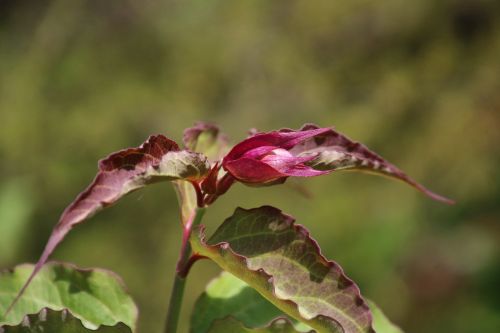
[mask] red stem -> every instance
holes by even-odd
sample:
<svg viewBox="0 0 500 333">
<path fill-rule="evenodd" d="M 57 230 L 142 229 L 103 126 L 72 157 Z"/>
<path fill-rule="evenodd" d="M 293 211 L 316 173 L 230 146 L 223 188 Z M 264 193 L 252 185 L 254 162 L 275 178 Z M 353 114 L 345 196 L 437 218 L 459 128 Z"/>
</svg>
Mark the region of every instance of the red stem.
<svg viewBox="0 0 500 333">
<path fill-rule="evenodd" d="M 178 273 L 179 275 L 180 276 L 184 278 L 188 275 L 190 270 L 194 263 L 198 261 L 198 260 L 207 259 L 208 257 L 201 255 L 197 253 L 194 253 L 187 261 L 183 268 L 183 270 Z"/>
<path fill-rule="evenodd" d="M 204 201 L 204 196 L 202 191 L 198 182 L 193 182 L 195 181 L 191 182 L 196 193 L 197 201 L 197 206 L 200 207 L 200 208 L 205 206 Z"/>
</svg>

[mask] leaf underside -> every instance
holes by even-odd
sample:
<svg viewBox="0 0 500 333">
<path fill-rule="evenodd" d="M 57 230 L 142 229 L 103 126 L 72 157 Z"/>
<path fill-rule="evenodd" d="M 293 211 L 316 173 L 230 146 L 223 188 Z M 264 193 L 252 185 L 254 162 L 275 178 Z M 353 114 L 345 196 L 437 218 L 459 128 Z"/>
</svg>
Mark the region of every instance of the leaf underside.
<svg viewBox="0 0 500 333">
<path fill-rule="evenodd" d="M 131 297 L 125 291 L 121 279 L 112 272 L 100 269 L 78 269 L 71 265 L 51 262 L 44 266 L 40 273 L 26 290 L 24 297 L 19 300 L 6 317 L 0 317 L 0 325 L 16 325 L 20 323 L 25 315 L 39 313 L 44 307 L 59 311 L 64 309 L 68 310 L 76 317 L 80 319 L 86 328 L 94 329 L 101 325 L 113 326 L 121 322 L 131 328 L 135 327 L 138 314 L 137 308 Z M 34 268 L 32 264 L 24 264 L 16 267 L 12 270 L 4 271 L 0 274 L 0 313 L 4 313 L 5 309 L 11 304 L 19 290 Z"/>
<path fill-rule="evenodd" d="M 192 184 L 190 182 L 183 180 L 176 180 L 171 182 L 176 193 L 178 202 L 181 219 L 184 225 L 187 224 L 193 212 L 197 206 L 197 196 Z"/>
<path fill-rule="evenodd" d="M 8 325 L 0 326 L 0 333 L 93 333 L 132 333 L 132 330 L 123 323 L 119 323 L 113 326 L 106 326 L 102 325 L 95 329 L 90 329 L 83 326 L 81 321 L 75 317 L 67 310 L 56 311 L 45 308 L 38 312 L 40 313 L 28 315 L 23 318 L 22 322 L 17 325 Z"/>
<path fill-rule="evenodd" d="M 94 180 L 64 211 L 53 231 L 41 256 L 35 267 L 13 303 L 14 304 L 22 294 L 33 278 L 37 274 L 56 247 L 74 226 L 84 221 L 103 208 L 112 204 L 125 195 L 149 184 L 161 181 L 186 180 L 196 180 L 202 178 L 209 170 L 210 166 L 207 160 L 203 155 L 179 149 L 176 143 L 162 135 L 153 135 L 139 147 L 126 149 L 112 154 L 99 162 L 99 170 Z"/>
<path fill-rule="evenodd" d="M 371 314 L 367 304 L 361 297 L 358 287 L 347 277 L 336 263 L 326 260 L 321 254 L 317 243 L 311 238 L 304 227 L 295 224 L 293 219 L 274 207 L 266 206 L 248 210 L 238 208 L 233 215 L 224 222 L 209 240 L 205 241 L 204 231 L 201 227 L 197 236 L 194 232 L 191 240 L 194 251 L 211 259 L 224 269 L 247 283 L 282 311 L 319 332 L 339 332 L 350 333 L 373 332 Z"/>
</svg>

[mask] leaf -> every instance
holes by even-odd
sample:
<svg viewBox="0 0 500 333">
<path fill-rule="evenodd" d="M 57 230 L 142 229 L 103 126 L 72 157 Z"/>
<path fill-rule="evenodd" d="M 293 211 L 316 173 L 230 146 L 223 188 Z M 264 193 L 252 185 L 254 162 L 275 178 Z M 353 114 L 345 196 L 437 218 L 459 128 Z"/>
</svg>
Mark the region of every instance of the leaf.
<svg viewBox="0 0 500 333">
<path fill-rule="evenodd" d="M 358 287 L 347 277 L 336 263 L 326 260 L 321 254 L 318 246 L 304 227 L 294 224 L 293 218 L 270 206 L 247 210 L 238 208 L 233 215 L 223 223 L 209 240 L 205 242 L 204 229 L 200 228 L 197 237 L 195 232 L 191 238 L 193 250 L 199 255 L 205 256 L 213 260 L 222 268 L 243 280 L 281 310 L 292 317 L 306 324 L 319 332 L 339 332 L 350 333 L 373 332 L 371 314 L 367 304 L 361 297 Z"/>
<path fill-rule="evenodd" d="M 386 176 L 403 181 L 435 200 L 450 204 L 454 203 L 453 201 L 434 193 L 412 179 L 399 169 L 363 145 L 350 139 L 330 128 L 321 128 L 315 125 L 309 124 L 298 130 L 286 129 L 264 133 L 257 133 L 235 145 L 222 161 L 223 168 L 240 182 L 253 186 L 263 186 L 283 183 L 289 177 L 307 177 L 323 175 L 338 170 L 353 170 L 364 171 Z"/>
<path fill-rule="evenodd" d="M 38 312 L 40 313 L 28 315 L 23 318 L 22 322 L 17 325 L 10 325 L 0 326 L 0 333 L 93 333 L 130 333 L 133 331 L 123 323 L 112 326 L 106 326 L 102 325 L 95 329 L 89 329 L 83 326 L 81 321 L 73 316 L 72 313 L 65 309 L 61 311 L 56 311 L 45 308 Z"/>
<path fill-rule="evenodd" d="M 389 320 L 378 306 L 372 301 L 368 301 L 369 306 L 373 316 L 373 326 L 377 333 L 403 333 L 403 331 Z"/>
<path fill-rule="evenodd" d="M 59 311 L 65 309 L 69 310 L 76 318 L 80 319 L 86 328 L 95 329 L 101 325 L 113 326 L 121 322 L 134 330 L 137 321 L 138 311 L 132 299 L 126 292 L 120 278 L 112 272 L 100 269 L 79 269 L 72 265 L 52 262 L 45 265 L 33 282 L 26 290 L 24 297 L 19 300 L 6 317 L 0 317 L 0 325 L 18 325 L 26 314 L 32 314 L 40 312 L 44 307 Z M 0 274 L 0 313 L 2 313 L 13 300 L 26 279 L 34 269 L 32 264 L 24 264 L 16 267 L 12 270 L 4 271 Z"/>
<path fill-rule="evenodd" d="M 182 180 L 177 180 L 172 182 L 176 193 L 180 210 L 181 219 L 184 225 L 187 224 L 190 217 L 197 206 L 197 196 L 192 184 L 190 182 Z"/>
<path fill-rule="evenodd" d="M 227 317 L 227 318 L 216 320 L 208 332 L 209 333 L 276 333 L 299 333 L 289 321 L 285 319 L 277 319 L 273 321 L 264 327 L 256 328 L 250 328 L 246 327 L 239 321 L 232 317 Z"/>
<path fill-rule="evenodd" d="M 217 320 L 221 320 L 230 316 L 241 323 L 241 325 L 247 328 L 254 328 L 266 326 L 270 322 L 279 317 L 286 317 L 286 315 L 252 288 L 246 283 L 227 272 L 222 272 L 219 276 L 212 280 L 207 286 L 205 291 L 197 300 L 194 307 L 191 318 L 191 333 L 207 333 L 212 323 Z M 309 328 L 302 326 L 299 328 L 303 331 L 309 331 Z"/>
<path fill-rule="evenodd" d="M 219 179 L 225 175 L 221 172 L 220 159 L 228 152 L 228 141 L 226 135 L 221 133 L 219 128 L 214 124 L 202 122 L 198 122 L 193 127 L 185 129 L 183 137 L 184 146 L 189 150 L 194 152 L 203 153 L 210 160 L 211 167 L 210 171 L 200 184 L 203 193 L 213 196 L 205 204 L 210 204 L 220 195 L 228 189 L 222 186 L 231 184 L 219 184 Z M 181 198 L 189 195 L 196 200 L 196 195 L 187 193 L 184 188 L 180 187 L 178 189 Z M 192 209 L 182 207 L 188 212 L 192 212 Z M 189 214 L 184 213 L 183 216 L 189 216 Z"/>
<path fill-rule="evenodd" d="M 300 157 L 316 157 L 305 164 L 317 170 L 324 171 L 347 170 L 355 170 L 378 174 L 403 181 L 433 199 L 448 204 L 453 204 L 454 201 L 439 195 L 431 191 L 408 176 L 398 168 L 362 144 L 353 140 L 332 129 L 331 130 L 303 141 L 293 147 L 290 151 L 293 155 Z M 298 131 L 311 131 L 321 129 L 317 126 L 312 124 L 306 124 Z M 281 130 L 287 133 L 293 130 Z"/>
<path fill-rule="evenodd" d="M 199 122 L 192 127 L 185 129 L 183 137 L 183 142 L 186 148 L 194 152 L 202 153 L 207 156 L 210 161 L 217 161 L 224 156 L 228 149 L 228 141 L 226 135 L 222 134 L 217 126 L 211 123 Z"/>
<path fill-rule="evenodd" d="M 41 256 L 32 273 L 19 293 L 18 298 L 20 297 L 32 279 L 38 272 L 59 243 L 74 226 L 82 222 L 103 208 L 109 206 L 128 193 L 155 182 L 180 179 L 193 181 L 201 179 L 209 170 L 209 164 L 204 156 L 196 153 L 185 151 L 180 151 L 176 143 L 162 135 L 156 135 L 151 137 L 138 148 L 129 148 L 112 154 L 99 162 L 99 171 L 93 181 L 64 211 L 53 231 Z"/>
<path fill-rule="evenodd" d="M 295 322 L 243 281 L 228 272 L 223 271 L 220 275 L 213 279 L 207 286 L 204 293 L 197 299 L 191 317 L 191 333 L 211 333 L 216 328 L 227 326 L 236 328 L 235 330 L 227 329 L 226 332 L 253 332 L 255 328 L 264 327 L 277 318 L 283 318 L 289 320 L 293 324 L 294 332 L 309 332 L 310 328 L 302 323 Z M 401 329 L 393 324 L 389 320 L 374 302 L 366 300 L 373 315 L 373 327 L 377 333 L 404 333 Z M 259 328 L 254 331 L 259 332 Z"/>
</svg>

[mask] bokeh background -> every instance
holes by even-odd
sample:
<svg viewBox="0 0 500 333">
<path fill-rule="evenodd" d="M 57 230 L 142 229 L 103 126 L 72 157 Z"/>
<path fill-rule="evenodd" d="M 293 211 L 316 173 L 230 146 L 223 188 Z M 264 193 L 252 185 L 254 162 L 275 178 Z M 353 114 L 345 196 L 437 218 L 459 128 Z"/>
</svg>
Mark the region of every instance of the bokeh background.
<svg viewBox="0 0 500 333">
<path fill-rule="evenodd" d="M 0 0 L 0 268 L 37 260 L 52 227 L 65 206 L 94 178 L 97 160 L 113 151 L 140 144 L 150 133 L 163 133 L 179 142 L 183 129 L 200 120 L 218 123 L 234 143 L 243 138 L 251 126 L 264 131 L 282 127 L 297 128 L 306 121 L 336 128 L 367 145 L 434 190 L 458 200 L 452 208 L 432 201 L 401 183 L 363 174 L 343 173 L 300 182 L 314 195 L 309 200 L 287 185 L 258 189 L 237 185 L 211 208 L 204 221 L 211 231 L 239 205 L 248 208 L 270 203 L 297 217 L 320 243 L 326 256 L 339 262 L 360 286 L 364 294 L 377 302 L 406 332 L 431 333 L 499 332 L 500 324 L 500 1 L 490 0 L 213 1 L 168 1 Z M 72 232 L 52 257 L 87 267 L 106 267 L 120 274 L 140 306 L 140 332 L 161 332 L 181 235 L 176 200 L 172 187 L 164 182 L 128 196 Z M 191 306 L 209 278 L 216 275 L 219 269 L 210 262 L 199 262 L 190 275 L 180 332 L 187 332 Z"/>
</svg>

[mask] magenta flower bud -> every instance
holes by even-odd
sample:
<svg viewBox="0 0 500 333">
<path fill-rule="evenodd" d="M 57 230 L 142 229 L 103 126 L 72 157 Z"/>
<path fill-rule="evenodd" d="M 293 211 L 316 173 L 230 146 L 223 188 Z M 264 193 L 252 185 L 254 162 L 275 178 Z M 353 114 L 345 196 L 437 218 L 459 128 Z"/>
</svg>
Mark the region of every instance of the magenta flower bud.
<svg viewBox="0 0 500 333">
<path fill-rule="evenodd" d="M 260 185 L 267 185 L 284 182 L 288 176 L 308 177 L 320 175 L 331 172 L 328 170 L 316 170 L 304 164 L 316 158 L 316 154 L 311 154 L 307 156 L 297 156 L 292 152 L 294 147 L 306 140 L 325 133 L 332 130 L 329 128 L 316 128 L 318 129 L 295 131 L 276 131 L 265 133 L 257 134 L 239 143 L 227 154 L 222 163 L 223 168 L 235 178 L 239 181 L 247 184 Z"/>
</svg>

